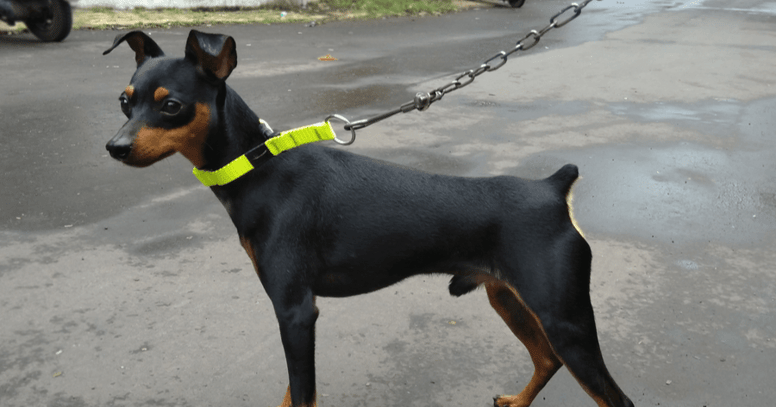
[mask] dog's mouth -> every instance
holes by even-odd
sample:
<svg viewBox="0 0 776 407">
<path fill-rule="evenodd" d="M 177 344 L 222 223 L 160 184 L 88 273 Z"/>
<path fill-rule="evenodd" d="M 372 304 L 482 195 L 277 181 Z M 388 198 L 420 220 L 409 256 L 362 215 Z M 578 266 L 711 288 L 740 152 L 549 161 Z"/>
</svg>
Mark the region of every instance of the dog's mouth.
<svg viewBox="0 0 776 407">
<path fill-rule="evenodd" d="M 121 144 L 115 143 L 113 140 L 107 144 L 106 147 L 112 158 L 129 166 L 141 168 L 149 166 L 174 154 L 175 150 L 160 152 L 154 155 L 142 154 L 142 148 L 138 148 L 137 143 L 127 144 Z"/>
<path fill-rule="evenodd" d="M 175 154 L 175 151 L 169 151 L 159 156 L 151 158 L 137 159 L 129 159 L 122 161 L 125 164 L 133 167 L 142 168 L 147 167 L 172 155 Z"/>
</svg>

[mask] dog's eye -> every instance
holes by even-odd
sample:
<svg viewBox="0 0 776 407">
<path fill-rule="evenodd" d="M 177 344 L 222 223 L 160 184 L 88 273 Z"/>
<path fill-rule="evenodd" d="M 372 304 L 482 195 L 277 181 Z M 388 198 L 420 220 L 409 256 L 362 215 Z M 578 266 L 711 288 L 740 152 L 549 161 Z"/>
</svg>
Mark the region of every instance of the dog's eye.
<svg viewBox="0 0 776 407">
<path fill-rule="evenodd" d="M 162 112 L 167 114 L 174 115 L 178 113 L 181 109 L 182 106 L 180 102 L 173 100 L 167 100 L 162 107 Z"/>
<path fill-rule="evenodd" d="M 128 97 L 126 95 L 122 94 L 119 98 L 120 104 L 122 111 L 123 112 L 128 115 L 130 110 L 129 101 Z"/>
</svg>

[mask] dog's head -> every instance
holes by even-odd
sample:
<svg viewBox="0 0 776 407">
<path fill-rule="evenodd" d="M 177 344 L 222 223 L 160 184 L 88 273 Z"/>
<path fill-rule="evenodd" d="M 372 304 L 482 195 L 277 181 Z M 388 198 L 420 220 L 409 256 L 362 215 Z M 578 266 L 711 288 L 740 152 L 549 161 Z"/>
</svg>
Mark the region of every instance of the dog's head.
<svg viewBox="0 0 776 407">
<path fill-rule="evenodd" d="M 148 166 L 177 152 L 182 154 L 198 167 L 204 165 L 203 149 L 208 136 L 214 127 L 219 97 L 223 98 L 225 90 L 225 81 L 237 64 L 234 38 L 228 36 L 204 33 L 192 30 L 187 39 L 184 58 L 167 57 L 156 43 L 143 32 L 135 31 L 117 36 L 113 44 L 104 54 L 108 53 L 123 42 L 127 42 L 135 54 L 137 69 L 130 82 L 119 98 L 122 110 L 128 120 L 106 146 L 112 157 L 132 166 L 143 167 Z"/>
</svg>

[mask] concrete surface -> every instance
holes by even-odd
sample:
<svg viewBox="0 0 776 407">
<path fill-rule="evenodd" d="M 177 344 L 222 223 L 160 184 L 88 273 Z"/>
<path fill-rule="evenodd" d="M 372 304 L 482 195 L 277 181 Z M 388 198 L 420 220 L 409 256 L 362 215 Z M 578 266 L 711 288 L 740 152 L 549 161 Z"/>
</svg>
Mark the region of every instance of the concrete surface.
<svg viewBox="0 0 776 407">
<path fill-rule="evenodd" d="M 765 1 L 620 1 L 592 2 L 577 21 L 547 34 L 537 47 L 433 105 L 427 112 L 402 114 L 361 131 L 350 150 L 430 171 L 469 176 L 504 174 L 543 178 L 567 161 L 578 164 L 583 177 L 575 189 L 575 211 L 595 253 L 592 290 L 605 359 L 616 380 L 638 406 L 770 406 L 776 398 L 772 372 L 776 359 L 776 255 L 773 251 L 776 204 L 774 128 L 776 124 L 776 3 Z M 178 155 L 141 171 L 110 160 L 103 146 L 124 121 L 116 99 L 134 71 L 133 55 L 127 46 L 101 57 L 116 32 L 76 31 L 62 44 L 41 44 L 29 35 L 0 38 L 1 97 L 0 295 L 0 406 L 276 406 L 286 389 L 285 366 L 273 312 L 221 205 L 190 173 L 190 164 Z M 355 119 L 403 104 L 417 91 L 439 87 L 545 23 L 566 1 L 529 1 L 521 11 L 502 8 L 435 17 L 335 23 L 309 28 L 299 25 L 203 27 L 236 37 L 240 64 L 229 81 L 261 116 L 280 129 L 307 124 L 336 112 Z M 531 376 L 529 356 L 488 305 L 482 291 L 455 300 L 447 294 L 445 277 L 414 278 L 369 296 L 321 300 L 317 350 L 319 406 L 489 406 L 494 394 L 519 392 Z M 561 369 L 533 406 L 594 406 L 566 371 Z M 167 53 L 181 55 L 187 29 L 150 31 Z M 339 58 L 334 63 L 316 60 L 327 53 Z"/>
</svg>

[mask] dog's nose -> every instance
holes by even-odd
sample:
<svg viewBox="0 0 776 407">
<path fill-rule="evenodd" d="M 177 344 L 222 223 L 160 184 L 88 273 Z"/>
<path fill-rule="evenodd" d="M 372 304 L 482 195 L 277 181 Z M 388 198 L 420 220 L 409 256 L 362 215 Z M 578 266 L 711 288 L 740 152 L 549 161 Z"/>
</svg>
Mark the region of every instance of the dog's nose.
<svg viewBox="0 0 776 407">
<path fill-rule="evenodd" d="M 131 144 L 119 144 L 111 142 L 107 143 L 106 148 L 114 159 L 121 160 L 125 159 L 130 156 L 131 150 Z"/>
</svg>

